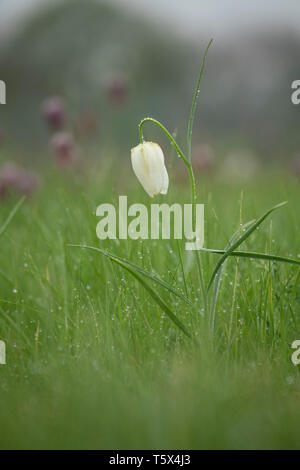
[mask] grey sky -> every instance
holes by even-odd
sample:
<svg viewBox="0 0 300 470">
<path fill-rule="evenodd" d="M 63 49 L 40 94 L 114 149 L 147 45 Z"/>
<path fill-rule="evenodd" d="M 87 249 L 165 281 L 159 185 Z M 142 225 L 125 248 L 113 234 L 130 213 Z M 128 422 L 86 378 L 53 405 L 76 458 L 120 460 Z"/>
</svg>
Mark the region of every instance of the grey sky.
<svg viewBox="0 0 300 470">
<path fill-rule="evenodd" d="M 248 29 L 282 27 L 286 27 L 294 29 L 299 33 L 300 17 L 300 0 L 181 0 L 109 0 L 127 9 L 131 7 L 135 14 L 147 14 L 148 18 L 151 18 L 174 25 L 178 32 L 188 37 L 196 38 L 207 34 L 216 37 L 234 37 L 236 33 L 240 33 Z"/>
<path fill-rule="evenodd" d="M 177 33 L 187 38 L 196 39 L 205 35 L 213 36 L 217 39 L 234 38 L 238 34 L 245 31 L 264 27 L 268 29 L 272 28 L 285 27 L 292 29 L 299 33 L 300 17 L 300 0 L 191 0 L 98 0 L 102 2 L 119 5 L 121 9 L 131 12 L 134 16 L 141 16 L 151 21 L 156 21 L 176 29 Z M 4 33 L 25 16 L 29 14 L 36 5 L 42 5 L 53 4 L 64 0 L 0 0 L 0 31 Z"/>
</svg>

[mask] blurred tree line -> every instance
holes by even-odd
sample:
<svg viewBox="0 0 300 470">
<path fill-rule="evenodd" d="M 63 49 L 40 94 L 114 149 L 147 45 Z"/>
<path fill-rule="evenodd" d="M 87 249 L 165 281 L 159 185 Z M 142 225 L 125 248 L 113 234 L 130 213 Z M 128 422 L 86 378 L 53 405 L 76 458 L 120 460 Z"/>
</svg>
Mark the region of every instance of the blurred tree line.
<svg viewBox="0 0 300 470">
<path fill-rule="evenodd" d="M 95 125 L 89 139 L 105 148 L 128 153 L 128 148 L 136 144 L 138 138 L 137 125 L 141 118 L 148 115 L 161 119 L 171 131 L 179 127 L 179 135 L 184 135 L 192 95 L 205 45 L 210 38 L 203 38 L 202 44 L 189 44 L 178 41 L 175 31 L 163 31 L 114 8 L 91 0 L 69 0 L 39 12 L 17 32 L 0 54 L 1 79 L 7 83 L 7 105 L 0 107 L 0 125 L 6 129 L 8 141 L 15 147 L 40 158 L 47 142 L 47 129 L 41 117 L 41 105 L 48 96 L 60 96 L 66 101 L 69 129 L 75 129 L 85 116 L 93 117 Z M 300 109 L 290 103 L 292 80 L 300 79 L 299 38 L 286 31 L 261 33 L 253 37 L 242 37 L 239 41 L 225 44 L 214 43 L 210 51 L 200 96 L 200 110 L 195 123 L 195 140 L 208 141 L 224 149 L 236 145 L 248 146 L 265 158 L 289 158 L 300 149 L 300 140 L 298 126 Z M 148 128 L 145 135 L 152 139 L 158 135 L 157 130 Z"/>
</svg>

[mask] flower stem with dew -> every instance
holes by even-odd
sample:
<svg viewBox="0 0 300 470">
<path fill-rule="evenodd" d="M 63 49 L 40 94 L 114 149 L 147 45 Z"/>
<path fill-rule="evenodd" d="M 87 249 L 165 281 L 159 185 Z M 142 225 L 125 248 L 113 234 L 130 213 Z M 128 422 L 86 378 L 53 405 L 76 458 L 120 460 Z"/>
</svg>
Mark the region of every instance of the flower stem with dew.
<svg viewBox="0 0 300 470">
<path fill-rule="evenodd" d="M 153 118 L 147 117 L 142 120 L 139 125 L 139 134 L 141 143 L 144 143 L 143 129 L 144 123 L 150 122 L 156 125 L 163 131 L 170 141 L 176 150 L 178 154 L 185 164 L 189 173 L 191 188 L 192 217 L 192 225 L 196 230 L 196 187 L 194 174 L 191 162 L 187 159 L 185 155 L 170 132 L 166 129 L 164 125 L 157 120 Z M 201 289 L 204 302 L 204 311 L 206 315 L 208 312 L 207 292 L 204 285 L 203 275 L 200 260 L 199 252 L 196 250 L 197 265 L 199 274 L 200 282 Z"/>
<path fill-rule="evenodd" d="M 158 126 L 166 135 L 182 160 L 183 160 L 187 168 L 189 174 L 191 186 L 191 200 L 194 208 L 196 203 L 196 190 L 195 179 L 193 169 L 191 164 L 186 157 L 174 138 L 171 134 L 165 127 L 165 126 L 157 120 L 153 118 L 147 117 L 142 120 L 139 125 L 139 130 L 140 140 L 142 144 L 144 141 L 143 132 L 142 128 L 146 122 L 150 122 Z"/>
</svg>

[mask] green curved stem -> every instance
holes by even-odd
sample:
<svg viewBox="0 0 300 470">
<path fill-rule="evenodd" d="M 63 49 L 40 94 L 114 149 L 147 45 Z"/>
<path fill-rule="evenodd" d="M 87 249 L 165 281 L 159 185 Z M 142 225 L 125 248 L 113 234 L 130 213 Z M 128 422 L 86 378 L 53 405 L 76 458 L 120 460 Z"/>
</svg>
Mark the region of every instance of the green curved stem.
<svg viewBox="0 0 300 470">
<path fill-rule="evenodd" d="M 145 123 L 150 122 L 158 126 L 165 134 L 168 138 L 187 167 L 190 179 L 191 187 L 192 216 L 192 223 L 194 228 L 196 224 L 195 216 L 196 214 L 196 187 L 194 174 L 191 162 L 188 160 L 174 138 L 168 130 L 157 120 L 153 118 L 147 117 L 142 120 L 139 125 L 139 131 L 140 139 L 141 143 L 144 142 L 143 127 Z M 200 252 L 196 251 L 196 257 L 198 270 L 200 279 L 200 283 L 203 297 L 204 301 L 204 308 L 206 314 L 208 311 L 207 293 L 205 288 L 199 253 Z"/>
<path fill-rule="evenodd" d="M 189 174 L 191 186 L 191 197 L 193 208 L 193 213 L 196 205 L 196 187 L 194 174 L 193 169 L 191 164 L 186 157 L 174 138 L 171 134 L 165 127 L 164 125 L 157 120 L 153 118 L 147 117 L 142 120 L 139 125 L 139 129 L 140 141 L 143 142 L 144 140 L 143 131 L 143 127 L 145 123 L 150 122 L 156 125 L 163 131 L 170 141 L 185 164 L 187 168 Z M 194 220 L 193 223 L 194 226 Z"/>
</svg>

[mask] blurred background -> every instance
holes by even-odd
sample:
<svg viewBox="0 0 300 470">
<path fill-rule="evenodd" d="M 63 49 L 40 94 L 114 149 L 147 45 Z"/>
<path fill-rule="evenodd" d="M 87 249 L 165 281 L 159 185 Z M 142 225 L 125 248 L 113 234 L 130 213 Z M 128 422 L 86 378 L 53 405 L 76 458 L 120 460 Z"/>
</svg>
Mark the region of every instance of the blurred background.
<svg viewBox="0 0 300 470">
<path fill-rule="evenodd" d="M 214 42 L 209 54 L 200 94 L 200 103 L 195 121 L 194 140 L 195 161 L 201 171 L 211 170 L 216 161 L 231 171 L 239 165 L 251 174 L 258 165 L 281 164 L 300 169 L 299 157 L 300 147 L 299 118 L 300 108 L 291 103 L 291 83 L 300 77 L 300 32 L 299 28 L 300 4 L 298 0 L 273 0 L 241 2 L 230 0 L 204 2 L 196 0 L 81 0 L 0 0 L 0 79 L 5 81 L 7 86 L 7 105 L 0 105 L 0 151 L 2 160 L 13 152 L 18 162 L 39 166 L 47 162 L 49 148 L 59 155 L 61 166 L 67 166 L 70 152 L 76 148 L 85 160 L 102 158 L 114 153 L 122 158 L 128 158 L 130 148 L 138 142 L 137 123 L 148 114 L 162 120 L 171 131 L 178 129 L 178 139 L 184 143 L 186 127 L 193 91 L 205 47 L 212 36 Z M 165 139 L 153 129 L 147 128 L 148 139 Z"/>
</svg>

